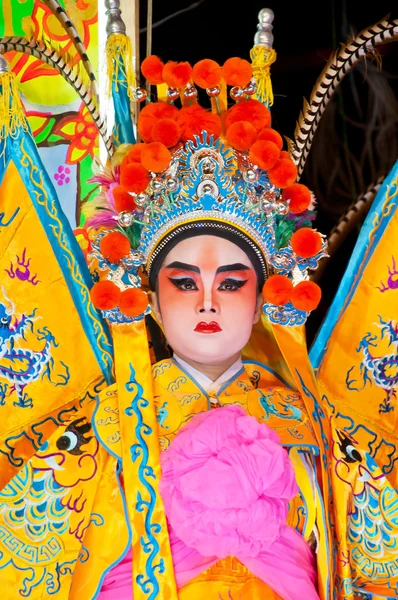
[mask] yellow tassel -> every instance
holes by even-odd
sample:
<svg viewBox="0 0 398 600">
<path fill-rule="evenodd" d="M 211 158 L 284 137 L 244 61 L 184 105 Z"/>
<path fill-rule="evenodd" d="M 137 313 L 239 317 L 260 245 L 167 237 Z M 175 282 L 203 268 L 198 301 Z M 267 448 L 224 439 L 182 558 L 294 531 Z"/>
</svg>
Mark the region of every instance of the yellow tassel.
<svg viewBox="0 0 398 600">
<path fill-rule="evenodd" d="M 159 84 L 156 86 L 157 90 L 157 101 L 168 102 L 167 91 L 169 86 L 165 83 L 161 83 L 163 84 Z"/>
<path fill-rule="evenodd" d="M 276 61 L 276 51 L 272 48 L 270 49 L 263 46 L 254 46 L 250 53 L 253 71 L 253 77 L 256 79 L 257 87 L 256 99 L 262 102 L 268 106 L 272 106 L 274 100 L 270 72 L 270 65 Z"/>
<path fill-rule="evenodd" d="M 4 154 L 8 136 L 15 137 L 22 127 L 23 131 L 28 131 L 28 126 L 23 106 L 19 97 L 18 88 L 14 73 L 9 72 L 5 72 L 0 75 L 0 142 L 2 149 L 0 156 Z"/>
<path fill-rule="evenodd" d="M 119 84 L 125 87 L 126 83 L 129 97 L 132 101 L 132 89 L 136 87 L 134 72 L 132 65 L 132 46 L 130 38 L 123 34 L 118 33 L 109 35 L 106 46 L 108 89 L 109 95 L 111 95 L 112 87 L 113 83 L 117 92 Z"/>
</svg>

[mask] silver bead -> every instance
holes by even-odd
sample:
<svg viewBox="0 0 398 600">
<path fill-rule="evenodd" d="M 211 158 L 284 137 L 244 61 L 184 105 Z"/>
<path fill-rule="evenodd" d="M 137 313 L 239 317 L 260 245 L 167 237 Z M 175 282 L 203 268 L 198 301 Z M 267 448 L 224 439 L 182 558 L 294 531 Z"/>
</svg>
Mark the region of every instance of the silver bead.
<svg viewBox="0 0 398 600">
<path fill-rule="evenodd" d="M 163 189 L 164 185 L 162 178 L 156 177 L 151 181 L 151 188 L 154 193 L 158 193 Z"/>
<path fill-rule="evenodd" d="M 166 186 L 167 190 L 171 192 L 176 190 L 178 186 L 178 180 L 170 177 L 166 181 Z"/>
<path fill-rule="evenodd" d="M 151 217 L 151 211 L 150 207 L 147 207 L 144 212 L 143 218 L 143 222 L 146 224 L 150 223 Z"/>
<path fill-rule="evenodd" d="M 258 172 L 252 169 L 247 169 L 247 170 L 243 172 L 243 179 L 248 183 L 254 183 L 257 181 L 258 177 Z"/>
<path fill-rule="evenodd" d="M 6 60 L 1 54 L 0 56 L 0 74 L 5 73 L 7 73 L 9 70 L 8 62 Z"/>
<path fill-rule="evenodd" d="M 213 181 L 209 179 L 205 179 L 198 185 L 197 192 L 198 197 L 200 197 L 205 194 L 209 194 L 216 198 L 218 198 L 219 194 L 219 189 L 216 183 Z"/>
<path fill-rule="evenodd" d="M 245 94 L 250 96 L 255 94 L 257 91 L 257 85 L 255 81 L 256 80 L 251 80 L 251 81 L 244 89 Z"/>
<path fill-rule="evenodd" d="M 118 214 L 118 223 L 120 226 L 125 228 L 130 226 L 133 222 L 133 215 L 130 213 L 124 211 Z"/>
<path fill-rule="evenodd" d="M 270 32 L 264 31 L 259 31 L 255 36 L 255 42 L 254 42 L 256 46 L 264 46 L 268 48 L 272 48 L 274 37 Z"/>
<path fill-rule="evenodd" d="M 271 49 L 273 45 L 274 37 L 272 32 L 273 30 L 274 13 L 273 13 L 272 9 L 266 8 L 260 11 L 258 15 L 258 19 L 257 32 L 254 38 L 254 46 L 263 46 L 267 48 Z"/>
<path fill-rule="evenodd" d="M 167 95 L 168 99 L 173 100 L 173 101 L 179 98 L 179 93 L 178 89 L 169 87 L 167 90 Z"/>
<path fill-rule="evenodd" d="M 282 202 L 278 202 L 277 205 L 277 212 L 282 215 L 287 214 L 289 211 L 289 209 L 288 205 Z"/>
<path fill-rule="evenodd" d="M 275 17 L 273 10 L 269 8 L 263 8 L 265 9 L 261 9 L 258 15 L 258 18 L 259 24 L 263 25 L 272 23 L 274 20 L 274 15 Z"/>
<path fill-rule="evenodd" d="M 233 100 L 237 101 L 242 99 L 244 95 L 244 93 L 243 89 L 237 86 L 234 86 L 230 91 L 230 95 Z"/>
<path fill-rule="evenodd" d="M 147 93 L 145 89 L 141 88 L 137 88 L 133 89 L 133 98 L 137 101 L 141 102 L 145 101 L 147 97 Z"/>
<path fill-rule="evenodd" d="M 261 207 L 263 211 L 267 214 L 269 214 L 272 212 L 273 212 L 272 206 L 272 202 L 266 199 L 262 199 L 261 202 Z"/>
<path fill-rule="evenodd" d="M 147 193 L 143 192 L 138 194 L 137 194 L 134 199 L 137 206 L 138 207 L 142 208 L 146 205 L 149 200 L 149 196 Z"/>
<path fill-rule="evenodd" d="M 189 98 L 194 98 L 197 96 L 198 92 L 195 86 L 187 85 L 184 91 L 184 97 Z"/>
<path fill-rule="evenodd" d="M 206 89 L 206 92 L 209 97 L 215 97 L 219 96 L 221 91 L 219 86 L 215 86 L 215 87 Z"/>
<path fill-rule="evenodd" d="M 106 9 L 105 14 L 107 18 L 106 31 L 107 35 L 122 33 L 120 34 L 126 34 L 126 27 L 122 19 L 121 15 L 120 4 L 120 0 L 105 0 L 105 7 Z"/>
</svg>

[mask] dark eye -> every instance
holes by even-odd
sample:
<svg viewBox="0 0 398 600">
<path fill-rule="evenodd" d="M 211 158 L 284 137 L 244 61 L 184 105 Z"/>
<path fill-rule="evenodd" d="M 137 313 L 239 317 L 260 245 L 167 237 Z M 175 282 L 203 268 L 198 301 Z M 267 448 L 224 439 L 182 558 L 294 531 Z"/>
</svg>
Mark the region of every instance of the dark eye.
<svg viewBox="0 0 398 600">
<path fill-rule="evenodd" d="M 348 444 L 345 449 L 347 454 L 352 460 L 353 461 L 362 461 L 361 456 L 360 454 L 352 444 Z"/>
<path fill-rule="evenodd" d="M 2 317 L 4 318 L 1 318 L 1 322 L 2 324 L 6 324 L 8 323 L 8 319 L 6 317 Z"/>
<path fill-rule="evenodd" d="M 218 289 L 221 291 L 232 292 L 236 291 L 244 286 L 247 281 L 248 280 L 240 280 L 229 278 L 230 279 L 225 279 L 220 285 Z"/>
<path fill-rule="evenodd" d="M 342 431 L 336 430 L 338 436 L 340 440 L 339 447 L 345 459 L 348 463 L 362 462 L 362 457 L 359 451 L 355 447 L 352 442 Z"/>
<path fill-rule="evenodd" d="M 68 426 L 65 431 L 56 442 L 57 448 L 62 451 L 65 451 L 73 455 L 79 455 L 84 454 L 80 447 L 92 440 L 92 436 L 88 437 L 84 436 L 91 431 L 91 424 L 86 422 L 84 417 L 74 421 L 70 424 Z"/>
<path fill-rule="evenodd" d="M 170 281 L 179 289 L 183 291 L 194 291 L 199 289 L 196 285 L 195 281 L 191 278 L 173 278 L 169 277 Z"/>
<path fill-rule="evenodd" d="M 58 448 L 58 449 L 68 451 L 70 451 L 77 447 L 78 442 L 78 438 L 76 434 L 70 431 L 66 431 L 57 441 L 56 444 Z"/>
</svg>

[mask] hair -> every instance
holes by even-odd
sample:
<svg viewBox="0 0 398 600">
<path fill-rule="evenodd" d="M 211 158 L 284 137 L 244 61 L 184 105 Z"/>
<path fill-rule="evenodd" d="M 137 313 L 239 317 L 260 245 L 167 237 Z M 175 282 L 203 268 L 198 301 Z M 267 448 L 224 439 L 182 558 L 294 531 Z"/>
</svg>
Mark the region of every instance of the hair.
<svg viewBox="0 0 398 600">
<path fill-rule="evenodd" d="M 267 269 L 265 260 L 260 250 L 248 237 L 243 235 L 241 231 L 229 226 L 223 228 L 215 227 L 215 223 L 219 223 L 210 221 L 200 223 L 201 226 L 188 229 L 184 227 L 172 231 L 172 236 L 159 251 L 157 251 L 149 267 L 148 274 L 149 286 L 152 291 L 157 291 L 157 283 L 159 272 L 164 261 L 169 252 L 180 242 L 191 237 L 196 237 L 200 235 L 209 235 L 223 238 L 233 243 L 243 250 L 249 259 L 257 275 L 258 289 L 261 290 L 267 277 Z"/>
</svg>

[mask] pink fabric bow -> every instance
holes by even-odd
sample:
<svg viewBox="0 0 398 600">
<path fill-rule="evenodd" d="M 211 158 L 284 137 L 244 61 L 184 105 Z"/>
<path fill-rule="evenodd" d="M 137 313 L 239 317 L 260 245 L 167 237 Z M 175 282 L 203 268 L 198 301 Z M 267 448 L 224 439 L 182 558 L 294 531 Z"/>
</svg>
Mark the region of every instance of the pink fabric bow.
<svg viewBox="0 0 398 600">
<path fill-rule="evenodd" d="M 176 579 L 179 588 L 223 557 L 234 556 L 285 600 L 319 600 L 315 585 L 316 577 L 312 553 L 302 536 L 286 524 L 289 502 L 298 492 L 293 467 L 286 451 L 281 445 L 275 432 L 246 413 L 239 406 L 229 406 L 195 416 L 176 437 L 161 458 L 163 472 L 160 487 L 169 525 L 170 540 Z M 130 600 L 133 595 L 121 595 L 118 588 L 118 600 Z M 106 600 L 111 597 L 101 593 L 98 600 Z M 115 574 L 117 566 L 108 577 Z"/>
</svg>

